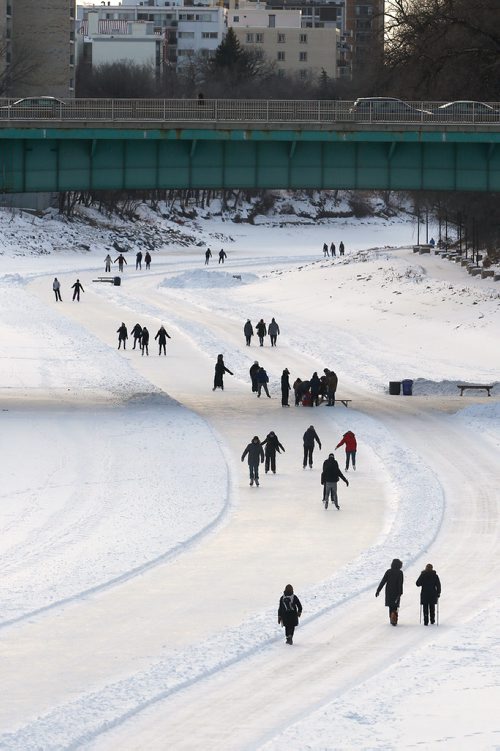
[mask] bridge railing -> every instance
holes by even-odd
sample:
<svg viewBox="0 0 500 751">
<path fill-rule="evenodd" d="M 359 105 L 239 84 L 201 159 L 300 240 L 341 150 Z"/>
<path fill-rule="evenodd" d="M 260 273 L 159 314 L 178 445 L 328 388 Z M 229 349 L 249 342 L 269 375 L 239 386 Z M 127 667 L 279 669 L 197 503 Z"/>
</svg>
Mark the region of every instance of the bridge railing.
<svg viewBox="0 0 500 751">
<path fill-rule="evenodd" d="M 8 99 L 0 100 L 0 126 L 10 121 L 113 122 L 188 122 L 266 124 L 289 124 L 376 123 L 419 123 L 450 124 L 500 123 L 500 104 L 463 102 L 451 105 L 440 102 L 404 102 L 397 100 L 361 100 L 357 101 L 305 100 L 143 99 L 70 99 L 64 100 L 27 98 L 22 100 Z"/>
</svg>

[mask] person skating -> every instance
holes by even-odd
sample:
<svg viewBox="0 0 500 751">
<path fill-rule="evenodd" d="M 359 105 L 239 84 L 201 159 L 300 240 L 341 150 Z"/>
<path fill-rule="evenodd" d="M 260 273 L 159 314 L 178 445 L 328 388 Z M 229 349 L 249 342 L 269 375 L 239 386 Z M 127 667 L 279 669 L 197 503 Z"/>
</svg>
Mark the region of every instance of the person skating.
<svg viewBox="0 0 500 751">
<path fill-rule="evenodd" d="M 330 252 L 332 257 L 335 257 L 336 255 L 336 247 L 334 243 L 332 242 L 330 246 Z"/>
<path fill-rule="evenodd" d="M 328 246 L 326 242 L 323 245 L 323 251 L 324 257 L 328 257 L 329 253 Z"/>
<path fill-rule="evenodd" d="M 111 270 L 112 259 L 109 253 L 108 253 L 104 260 L 105 262 L 105 272 L 110 272 Z"/>
<path fill-rule="evenodd" d="M 351 460 L 352 464 L 353 471 L 356 469 L 356 461 L 357 443 L 355 435 L 352 431 L 347 431 L 343 436 L 342 440 L 337 444 L 336 449 L 345 444 L 346 459 L 345 468 L 346 472 L 349 468 L 349 464 Z"/>
<path fill-rule="evenodd" d="M 280 331 L 279 326 L 273 317 L 268 327 L 268 333 L 270 337 L 271 344 L 272 348 L 276 346 L 277 336 L 280 335 Z"/>
<path fill-rule="evenodd" d="M 259 339 L 260 345 L 261 346 L 263 346 L 264 340 L 264 336 L 265 338 L 267 332 L 266 325 L 262 318 L 259 321 L 256 326 L 256 331 Z"/>
<path fill-rule="evenodd" d="M 136 254 L 136 264 L 135 266 L 136 270 L 142 270 L 142 260 L 143 256 L 141 251 L 138 251 Z"/>
<path fill-rule="evenodd" d="M 267 373 L 263 367 L 260 367 L 259 371 L 258 371 L 256 376 L 257 388 L 257 396 L 260 397 L 263 388 L 268 398 L 271 398 L 268 388 L 269 377 L 268 377 Z"/>
<path fill-rule="evenodd" d="M 75 283 L 72 286 L 73 291 L 74 289 L 72 301 L 76 299 L 79 303 L 80 299 L 80 292 L 84 292 L 83 286 L 81 284 L 79 280 L 78 278 Z"/>
<path fill-rule="evenodd" d="M 327 406 L 335 406 L 335 396 L 338 384 L 338 378 L 335 372 L 325 367 L 324 371 L 326 378 L 327 400 Z"/>
<path fill-rule="evenodd" d="M 142 327 L 141 346 L 141 353 L 143 357 L 145 355 L 149 356 L 149 350 L 148 348 L 150 335 L 148 330 L 146 326 Z"/>
<path fill-rule="evenodd" d="M 293 640 L 294 632 L 302 613 L 302 606 L 300 600 L 294 593 L 292 584 L 287 584 L 281 597 L 279 602 L 278 615 L 278 624 L 285 627 L 286 644 L 293 645 Z"/>
<path fill-rule="evenodd" d="M 118 263 L 119 271 L 123 273 L 123 269 L 124 265 L 128 265 L 126 260 L 124 256 L 120 253 L 118 257 L 115 259 L 114 263 Z"/>
<path fill-rule="evenodd" d="M 155 340 L 158 340 L 159 346 L 159 356 L 161 356 L 163 348 L 163 353 L 166 357 L 166 342 L 167 338 L 171 339 L 163 325 L 162 325 L 155 336 Z"/>
<path fill-rule="evenodd" d="M 285 452 L 285 449 L 278 439 L 274 431 L 270 431 L 262 443 L 265 447 L 265 471 L 267 474 L 270 468 L 274 475 L 276 472 L 276 453 Z"/>
<path fill-rule="evenodd" d="M 313 454 L 315 443 L 317 441 L 320 451 L 322 447 L 320 440 L 312 424 L 305 432 L 303 436 L 304 457 L 303 460 L 303 468 L 306 468 L 308 462 L 311 469 L 313 465 Z"/>
<path fill-rule="evenodd" d="M 250 319 L 248 319 L 245 324 L 244 327 L 244 333 L 246 341 L 246 345 L 249 346 L 251 345 L 251 339 L 254 334 L 253 327 L 251 323 Z"/>
<path fill-rule="evenodd" d="M 290 375 L 289 371 L 286 367 L 283 371 L 281 378 L 281 384 L 282 406 L 285 407 L 289 407 L 289 393 L 291 389 L 290 385 L 289 376 Z"/>
<path fill-rule="evenodd" d="M 341 241 L 339 245 L 339 254 L 340 256 L 344 256 L 345 248 L 343 241 Z"/>
<path fill-rule="evenodd" d="M 342 473 L 336 460 L 333 453 L 330 453 L 327 459 L 323 464 L 321 478 L 321 482 L 323 486 L 323 501 L 326 510 L 328 508 L 329 498 L 338 510 L 340 510 L 338 499 L 337 488 L 339 479 L 342 479 L 348 488 L 349 482 Z"/>
<path fill-rule="evenodd" d="M 254 436 L 252 440 L 245 449 L 241 458 L 242 463 L 248 454 L 248 461 L 250 481 L 250 486 L 253 486 L 254 482 L 258 488 L 259 484 L 259 464 L 264 461 L 264 452 L 258 436 Z"/>
<path fill-rule="evenodd" d="M 126 348 L 126 341 L 128 338 L 128 334 L 127 327 L 123 321 L 117 331 L 118 335 L 118 349 L 120 349 L 122 344 L 124 351 Z"/>
<path fill-rule="evenodd" d="M 314 372 L 310 380 L 311 402 L 311 406 L 318 406 L 319 402 L 319 394 L 321 386 L 321 382 L 317 373 L 318 372 Z"/>
<path fill-rule="evenodd" d="M 131 331 L 131 333 L 134 339 L 133 349 L 135 350 L 138 342 L 140 350 L 141 346 L 141 341 L 143 330 L 140 324 L 136 323 Z"/>
<path fill-rule="evenodd" d="M 403 584 L 404 578 L 402 570 L 402 563 L 398 558 L 392 560 L 391 567 L 385 573 L 376 591 L 375 596 L 378 597 L 381 590 L 385 585 L 385 604 L 389 610 L 389 620 L 392 625 L 396 626 L 398 622 L 398 611 L 400 604 L 400 599 L 403 593 Z"/>
<path fill-rule="evenodd" d="M 213 392 L 218 388 L 224 389 L 223 381 L 223 377 L 226 372 L 233 376 L 233 372 L 228 369 L 225 365 L 223 359 L 223 355 L 219 354 L 216 361 L 215 370 Z"/>
<path fill-rule="evenodd" d="M 205 265 L 209 265 L 209 261 L 212 256 L 212 254 L 210 248 L 206 248 L 208 249 L 205 252 Z"/>
<path fill-rule="evenodd" d="M 149 251 L 147 251 L 144 257 L 145 265 L 146 270 L 150 270 L 151 260 L 152 260 Z"/>
<path fill-rule="evenodd" d="M 435 624 L 436 605 L 441 593 L 441 585 L 439 577 L 433 568 L 433 565 L 429 563 L 421 573 L 416 582 L 416 586 L 421 587 L 420 600 L 423 610 L 424 624 L 426 627 L 429 623 L 429 615 L 431 624 Z"/>
<path fill-rule="evenodd" d="M 219 252 L 219 265 L 220 263 L 224 264 L 224 261 L 227 256 L 226 252 L 222 249 Z"/>
<path fill-rule="evenodd" d="M 58 301 L 62 301 L 62 299 L 60 291 L 60 283 L 58 279 L 54 277 L 53 285 L 52 285 L 55 296 L 56 303 Z"/>
<path fill-rule="evenodd" d="M 302 381 L 300 378 L 296 378 L 296 379 L 293 384 L 293 387 L 295 399 L 295 406 L 300 406 L 301 398 L 301 387 Z"/>
<path fill-rule="evenodd" d="M 249 373 L 251 380 L 252 388 L 252 392 L 257 393 L 258 389 L 257 376 L 258 371 L 259 373 L 260 367 L 258 361 L 254 361 L 253 365 L 249 368 Z"/>
</svg>

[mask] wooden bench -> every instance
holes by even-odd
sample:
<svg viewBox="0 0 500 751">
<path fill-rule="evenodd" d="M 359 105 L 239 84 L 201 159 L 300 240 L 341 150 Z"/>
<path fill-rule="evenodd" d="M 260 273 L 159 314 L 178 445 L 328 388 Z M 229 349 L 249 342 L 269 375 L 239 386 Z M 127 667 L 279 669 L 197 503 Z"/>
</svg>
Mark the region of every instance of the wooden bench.
<svg viewBox="0 0 500 751">
<path fill-rule="evenodd" d="M 457 384 L 457 386 L 460 390 L 460 396 L 463 396 L 463 392 L 468 389 L 477 390 L 486 390 L 489 398 L 491 395 L 490 390 L 496 385 L 494 384 Z"/>
<path fill-rule="evenodd" d="M 346 399 L 338 397 L 335 397 L 336 401 L 336 402 L 340 402 L 347 408 L 352 399 Z"/>
</svg>

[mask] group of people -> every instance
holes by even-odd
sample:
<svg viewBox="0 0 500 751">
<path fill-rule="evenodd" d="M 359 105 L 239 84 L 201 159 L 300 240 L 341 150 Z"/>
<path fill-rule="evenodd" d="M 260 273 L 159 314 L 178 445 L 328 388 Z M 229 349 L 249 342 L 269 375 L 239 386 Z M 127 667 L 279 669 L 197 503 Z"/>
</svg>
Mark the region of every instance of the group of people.
<svg viewBox="0 0 500 751">
<path fill-rule="evenodd" d="M 149 356 L 149 344 L 150 336 L 149 331 L 146 326 L 142 326 L 137 322 L 130 332 L 133 339 L 133 347 L 134 351 L 138 347 L 141 351 L 142 356 L 146 355 Z M 162 324 L 154 339 L 158 341 L 159 349 L 159 357 L 163 353 L 166 357 L 166 340 L 171 338 Z M 126 349 L 126 343 L 129 337 L 127 327 L 123 321 L 117 330 L 118 338 L 118 349 Z"/>
<path fill-rule="evenodd" d="M 124 265 L 128 265 L 125 256 L 120 252 L 117 258 L 113 260 L 109 252 L 104 259 L 105 265 L 105 272 L 111 272 L 111 265 L 114 263 L 118 263 L 119 272 L 123 272 L 124 268 Z M 136 270 L 142 270 L 142 262 L 144 258 L 146 271 L 150 269 L 152 257 L 148 250 L 143 256 L 142 250 L 136 253 L 136 259 L 135 266 Z"/>
<path fill-rule="evenodd" d="M 255 326 L 255 330 L 259 339 L 260 347 L 264 346 L 264 337 L 269 334 L 271 346 L 275 347 L 277 342 L 277 338 L 280 334 L 279 326 L 274 317 L 273 318 L 267 327 L 262 317 Z M 250 320 L 248 318 L 243 328 L 247 347 L 251 345 L 251 340 L 254 334 L 254 329 Z"/>
<path fill-rule="evenodd" d="M 331 257 L 336 257 L 336 248 L 335 243 L 332 242 L 329 247 L 326 241 L 323 246 L 323 251 L 324 257 L 329 257 L 331 254 Z M 342 240 L 339 245 L 339 256 L 344 256 L 345 252 L 345 246 Z"/>
<path fill-rule="evenodd" d="M 227 258 L 227 253 L 223 250 L 225 249 L 220 249 L 219 253 L 218 254 L 219 264 L 224 264 L 225 259 Z M 210 258 L 212 257 L 212 253 L 210 248 L 206 248 L 208 249 L 205 252 L 205 265 L 209 265 Z"/>
<path fill-rule="evenodd" d="M 335 372 L 324 367 L 323 374 L 320 378 L 316 370 L 309 380 L 296 379 L 293 385 L 295 396 L 295 406 L 303 405 L 312 407 L 317 406 L 326 399 L 327 403 L 326 406 L 335 406 L 335 396 L 338 384 L 338 378 Z"/>
<path fill-rule="evenodd" d="M 439 622 L 438 615 L 438 603 L 441 593 L 441 584 L 440 579 L 432 564 L 428 563 L 420 574 L 416 581 L 416 586 L 421 588 L 420 595 L 420 611 L 424 626 L 432 625 Z M 404 575 L 402 569 L 402 561 L 396 558 L 392 562 L 390 567 L 385 573 L 376 591 L 375 596 L 379 596 L 381 590 L 385 587 L 385 603 L 389 611 L 389 618 L 391 625 L 396 626 L 398 622 L 398 614 L 403 588 Z M 287 584 L 279 601 L 278 612 L 278 624 L 285 628 L 285 639 L 287 644 L 293 644 L 294 631 L 297 626 L 303 610 L 301 602 L 295 593 L 292 584 Z"/>
<path fill-rule="evenodd" d="M 71 287 L 73 290 L 73 295 L 72 300 L 80 302 L 80 293 L 84 291 L 83 287 L 78 278 L 75 283 Z M 59 281 L 56 276 L 53 281 L 52 287 L 54 292 L 56 302 L 58 301 L 62 301 L 61 292 L 61 285 Z"/>
</svg>

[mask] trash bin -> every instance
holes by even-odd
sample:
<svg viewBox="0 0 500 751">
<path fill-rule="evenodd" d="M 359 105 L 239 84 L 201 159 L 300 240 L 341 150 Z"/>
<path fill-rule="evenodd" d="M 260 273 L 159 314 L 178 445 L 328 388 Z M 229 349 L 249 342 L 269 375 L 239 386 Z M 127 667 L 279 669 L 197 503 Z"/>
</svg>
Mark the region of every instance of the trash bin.
<svg viewBox="0 0 500 751">
<path fill-rule="evenodd" d="M 402 391 L 403 395 L 407 396 L 412 395 L 413 380 L 409 379 L 404 379 L 402 382 Z"/>
<path fill-rule="evenodd" d="M 116 276 L 113 278 L 113 282 L 114 286 L 120 286 L 121 284 L 121 278 L 120 276 Z"/>
<path fill-rule="evenodd" d="M 401 391 L 401 382 L 399 381 L 396 382 L 394 381 L 390 382 L 389 383 L 389 394 L 394 395 L 400 395 Z"/>
</svg>

